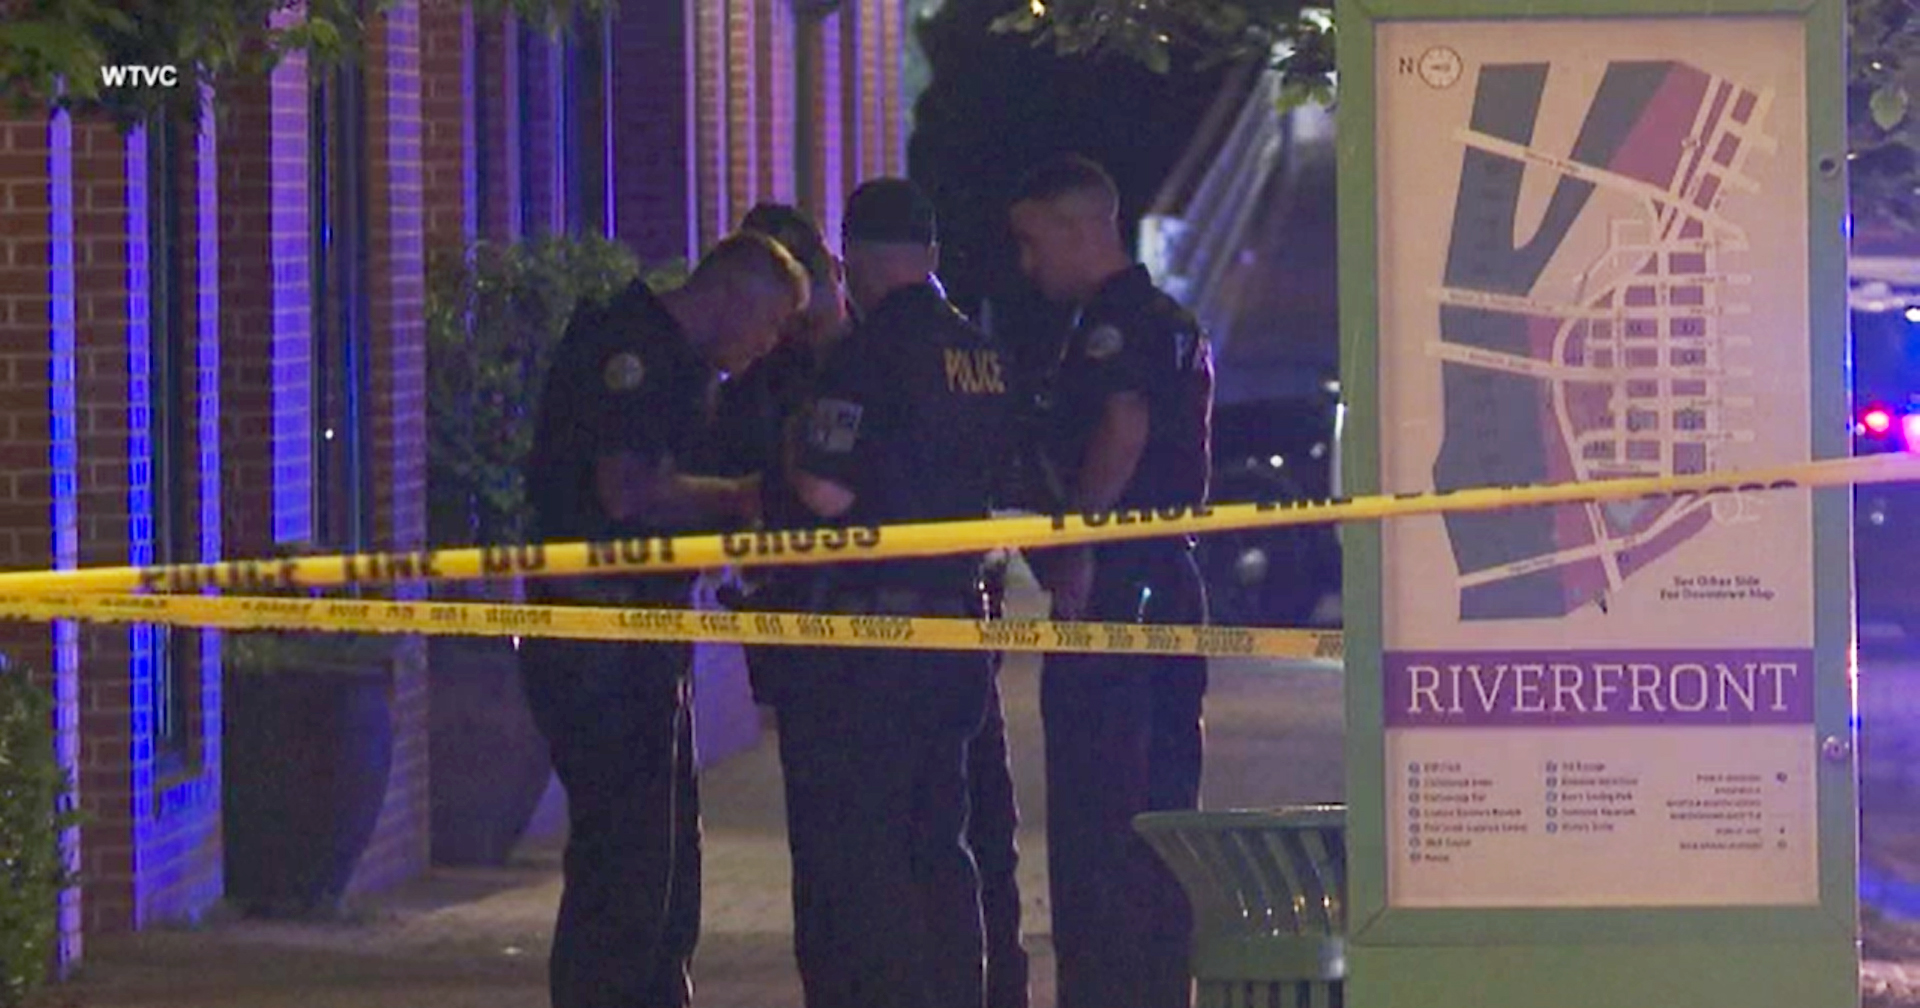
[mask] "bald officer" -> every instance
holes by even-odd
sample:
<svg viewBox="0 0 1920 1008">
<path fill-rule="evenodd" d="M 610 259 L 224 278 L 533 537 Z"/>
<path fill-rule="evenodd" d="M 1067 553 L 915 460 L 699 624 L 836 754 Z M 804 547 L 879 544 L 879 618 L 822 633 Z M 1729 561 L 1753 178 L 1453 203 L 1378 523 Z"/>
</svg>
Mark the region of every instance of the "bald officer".
<svg viewBox="0 0 1920 1008">
<path fill-rule="evenodd" d="M 742 234 L 725 239 L 704 257 L 684 286 L 657 296 L 638 280 L 609 303 L 578 310 L 555 352 L 542 394 L 526 480 L 540 541 L 577 541 L 713 530 L 755 519 L 759 510 L 758 478 L 720 479 L 689 474 L 689 462 L 704 450 L 714 393 L 721 372 L 743 369 L 770 349 L 789 318 L 806 308 L 806 274 L 785 249 L 763 236 Z M 691 999 L 689 968 L 699 926 L 699 826 L 689 711 L 690 646 L 683 643 L 529 639 L 521 649 L 523 681 L 532 714 L 549 744 L 571 815 L 562 894 L 550 962 L 551 1001 L 555 1008 L 684 1008 Z M 686 607 L 692 577 L 620 575 L 532 581 L 530 596 L 543 603 Z"/>
</svg>

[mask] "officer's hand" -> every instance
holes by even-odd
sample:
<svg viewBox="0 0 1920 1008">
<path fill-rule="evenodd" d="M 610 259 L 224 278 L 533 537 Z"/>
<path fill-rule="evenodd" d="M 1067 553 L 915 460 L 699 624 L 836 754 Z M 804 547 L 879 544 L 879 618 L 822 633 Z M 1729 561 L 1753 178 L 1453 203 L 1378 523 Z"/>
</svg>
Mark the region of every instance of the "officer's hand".
<svg viewBox="0 0 1920 1008">
<path fill-rule="evenodd" d="M 1085 615 L 1092 590 L 1094 567 L 1092 551 L 1084 546 L 1059 551 L 1048 558 L 1044 565 L 1047 570 L 1042 583 L 1050 592 L 1053 618 L 1059 620 L 1079 620 Z"/>
<path fill-rule="evenodd" d="M 761 474 L 756 473 L 739 480 L 738 516 L 747 524 L 759 524 L 763 515 L 763 486 Z"/>
</svg>

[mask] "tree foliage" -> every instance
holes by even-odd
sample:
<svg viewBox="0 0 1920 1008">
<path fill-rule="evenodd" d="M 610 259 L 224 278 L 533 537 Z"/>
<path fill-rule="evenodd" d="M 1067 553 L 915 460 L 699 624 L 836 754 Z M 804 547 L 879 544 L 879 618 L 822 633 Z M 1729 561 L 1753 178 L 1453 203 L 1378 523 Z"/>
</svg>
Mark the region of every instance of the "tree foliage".
<svg viewBox="0 0 1920 1008">
<path fill-rule="evenodd" d="M 63 832 L 81 822 L 72 808 L 72 776 L 59 764 L 55 748 L 53 700 L 29 678 L 26 668 L 12 666 L 0 655 L 0 810 L 0 880 L 0 1004 L 0 1008 L 15 1008 L 43 984 L 58 930 L 58 903 L 61 893 L 75 885 L 60 843 Z"/>
<path fill-rule="evenodd" d="M 997 31 L 1030 34 L 1037 45 L 1051 45 L 1059 54 L 1120 54 L 1163 72 L 1181 59 L 1204 63 L 1266 57 L 1283 74 L 1283 105 L 1312 101 L 1330 103 L 1334 97 L 1336 25 L 1327 7 L 1290 0 L 1029 0 L 1029 6 L 1003 16 L 994 24 Z M 1852 199 L 1854 215 L 1912 230 L 1920 227 L 1920 176 L 1912 100 L 1920 88 L 1920 13 L 1914 0 L 1848 0 L 1849 43 L 1848 90 Z"/>
<path fill-rule="evenodd" d="M 268 73 L 290 53 L 305 53 L 316 67 L 326 67 L 354 53 L 363 42 L 368 21 L 390 7 L 394 0 L 0 0 L 0 92 L 22 112 L 63 107 L 78 114 L 101 114 L 128 128 L 166 111 L 190 122 L 196 117 L 203 88 L 231 78 Z M 471 0 L 477 16 L 486 17 L 513 10 L 527 23 L 550 32 L 569 29 L 577 13 L 595 14 L 610 9 L 617 0 Z M 106 85 L 103 69 L 127 65 L 177 68 L 176 86 Z M 458 4 L 466 0 L 419 0 L 424 7 Z"/>
</svg>

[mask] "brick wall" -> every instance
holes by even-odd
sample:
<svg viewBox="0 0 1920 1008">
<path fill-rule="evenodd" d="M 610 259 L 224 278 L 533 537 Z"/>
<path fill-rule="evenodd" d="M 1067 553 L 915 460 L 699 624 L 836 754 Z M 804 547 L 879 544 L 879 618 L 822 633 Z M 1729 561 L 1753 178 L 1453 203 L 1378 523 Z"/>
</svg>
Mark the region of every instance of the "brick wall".
<svg viewBox="0 0 1920 1008">
<path fill-rule="evenodd" d="M 305 541 L 312 536 L 312 210 L 309 191 L 310 110 L 307 63 L 297 54 L 284 61 L 267 80 L 236 81 L 223 92 L 216 107 L 219 203 L 220 343 L 223 498 L 222 537 L 228 552 L 236 556 L 265 556 L 277 542 Z"/>
<path fill-rule="evenodd" d="M 865 67 L 861 39 L 868 33 L 864 30 L 861 0 L 848 0 L 835 16 L 841 131 L 839 147 L 841 162 L 840 188 L 843 194 L 850 191 L 869 175 L 865 160 L 869 122 L 865 113 Z"/>
<path fill-rule="evenodd" d="M 425 389 L 424 270 L 426 219 L 424 196 L 421 51 L 418 0 L 400 0 L 374 21 L 367 51 L 369 220 L 368 258 L 371 332 L 370 374 L 376 394 L 366 428 L 372 441 L 376 547 L 417 548 L 425 543 Z M 350 885 L 350 893 L 386 887 L 424 871 L 429 857 L 428 703 L 424 640 L 411 637 L 401 651 L 392 692 L 394 752 L 386 800 L 372 838 Z M 422 597 L 417 586 L 400 594 Z"/>
<path fill-rule="evenodd" d="M 519 58 L 519 22 L 510 12 L 476 27 L 475 64 L 477 98 L 482 110 L 476 129 L 485 132 L 480 143 L 480 196 L 483 210 L 479 224 L 482 234 L 493 240 L 515 240 L 524 233 L 523 204 L 520 198 L 522 165 L 520 145 Z"/>
<path fill-rule="evenodd" d="M 128 319 L 139 319 L 138 334 L 144 336 L 147 196 L 144 185 L 128 186 L 144 174 L 144 156 L 111 125 L 78 120 L 72 134 L 75 215 L 77 515 L 81 566 L 128 563 Z M 133 682 L 130 676 L 131 636 L 126 627 L 88 625 L 80 633 L 82 700 L 80 731 L 82 806 L 90 819 L 82 831 L 82 873 L 88 879 L 82 908 L 87 933 L 127 929 L 135 921 L 133 815 Z"/>
<path fill-rule="evenodd" d="M 550 234 L 565 231 L 565 185 L 563 177 L 566 165 L 560 131 L 563 120 L 560 106 L 562 61 L 557 40 L 523 27 L 522 147 L 528 179 L 525 224 L 528 234 Z"/>
<path fill-rule="evenodd" d="M 735 141 L 730 132 L 728 79 L 735 69 L 729 65 L 730 0 L 694 0 L 694 88 L 696 99 L 694 142 L 696 161 L 694 172 L 697 196 L 696 251 L 710 246 L 729 229 L 736 215 L 730 204 L 731 148 Z"/>
<path fill-rule="evenodd" d="M 180 646 L 171 650 L 175 674 L 185 680 L 187 744 L 177 765 L 164 762 L 154 748 L 155 723 L 135 715 L 133 765 L 136 928 L 150 922 L 196 919 L 223 896 L 220 793 L 220 650 L 217 635 L 179 630 Z M 220 559 L 219 355 L 217 136 L 210 130 L 181 133 L 178 172 L 164 182 L 179 205 L 175 286 L 181 297 L 180 329 L 170 341 L 182 358 L 177 362 L 184 388 L 169 389 L 153 384 L 163 379 L 150 361 L 145 381 L 170 409 L 183 411 L 185 440 L 174 463 L 192 475 L 178 483 L 179 495 L 173 502 L 180 562 Z M 134 634 L 135 706 L 151 709 L 166 638 L 158 629 Z M 135 450 L 129 474 L 137 485 L 145 468 L 157 494 L 169 492 L 164 473 L 153 464 L 152 444 L 164 431 L 149 426 L 146 463 Z M 133 381 L 141 380 L 141 368 L 132 368 Z M 203 115 L 211 115 L 210 102 L 203 101 Z M 142 542 L 138 523 L 132 541 Z"/>
<path fill-rule="evenodd" d="M 52 281 L 52 205 L 50 129 L 45 117 L 0 118 L 0 209 L 8 223 L 0 235 L 0 455 L 7 478 L 0 481 L 0 563 L 9 568 L 45 568 L 54 558 L 53 526 L 49 519 L 53 504 L 52 413 L 54 350 L 49 341 L 54 315 Z M 44 624 L 0 623 L 0 650 L 47 677 L 53 673 L 52 638 Z"/>
<path fill-rule="evenodd" d="M 9 568 L 73 566 L 75 541 L 71 496 L 73 355 L 75 332 L 71 233 L 73 206 L 67 117 L 0 116 L 0 208 L 7 225 L 0 229 L 0 454 L 7 477 L 0 481 L 0 563 Z M 62 764 L 79 774 L 77 626 L 0 623 L 0 649 L 16 663 L 30 667 L 55 696 L 56 742 Z M 82 951 L 80 924 L 82 893 L 71 891 L 62 897 L 60 960 L 71 964 Z M 77 830 L 68 843 L 70 867 L 79 868 Z"/>
<path fill-rule="evenodd" d="M 624 0 L 611 19 L 612 145 L 615 233 L 645 262 L 688 256 L 698 248 L 700 221 L 697 155 L 704 150 L 693 142 L 699 94 L 694 84 L 697 47 L 692 41 L 698 21 L 690 16 L 690 0 Z"/>
<path fill-rule="evenodd" d="M 473 30 L 470 11 L 462 5 L 432 3 L 419 10 L 420 63 L 423 171 L 426 246 L 430 255 L 462 248 L 468 228 L 471 168 L 469 162 L 473 124 L 467 72 Z"/>
<path fill-rule="evenodd" d="M 882 174 L 901 176 L 906 174 L 905 156 L 907 111 L 903 87 L 903 59 L 905 51 L 906 11 L 902 0 L 879 0 L 875 5 L 879 14 L 879 40 L 875 57 L 879 65 L 874 79 L 880 91 L 873 103 L 880 117 L 875 139 L 877 154 L 875 170 Z"/>
<path fill-rule="evenodd" d="M 722 234 L 729 231 L 758 199 L 766 131 L 760 117 L 762 93 L 769 83 L 761 70 L 761 51 L 765 25 L 758 12 L 759 0 L 724 0 L 726 32 L 723 72 L 718 79 L 725 81 L 724 168 L 725 208 L 715 223 Z"/>
<path fill-rule="evenodd" d="M 609 160 L 614 139 L 613 129 L 612 54 L 613 37 L 610 14 L 606 14 L 585 25 L 577 45 L 581 74 L 573 87 L 571 112 L 572 136 L 577 145 L 573 184 L 579 187 L 583 230 L 609 238 L 615 236 L 613 183 L 616 177 Z"/>
<path fill-rule="evenodd" d="M 756 78 L 759 84 L 755 114 L 759 127 L 756 143 L 759 150 L 757 186 L 761 198 L 791 203 L 798 199 L 795 172 L 796 143 L 794 53 L 797 42 L 792 4 L 786 0 L 754 0 L 755 21 L 760 27 L 756 48 Z"/>
<path fill-rule="evenodd" d="M 845 91 L 842 67 L 841 19 L 846 15 L 838 13 L 809 22 L 801 28 L 801 44 L 808 48 L 809 77 L 807 91 L 811 118 L 810 145 L 798 155 L 808 160 L 808 191 L 801 195 L 802 203 L 816 218 L 827 235 L 838 236 L 848 173 L 845 164 L 845 150 L 851 131 L 845 128 Z"/>
</svg>

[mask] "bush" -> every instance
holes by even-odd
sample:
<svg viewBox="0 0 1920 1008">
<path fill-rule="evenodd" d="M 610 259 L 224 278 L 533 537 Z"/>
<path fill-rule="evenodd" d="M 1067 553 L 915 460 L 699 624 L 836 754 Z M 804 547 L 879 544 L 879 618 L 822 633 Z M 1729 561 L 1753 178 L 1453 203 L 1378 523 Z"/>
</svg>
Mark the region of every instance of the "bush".
<svg viewBox="0 0 1920 1008">
<path fill-rule="evenodd" d="M 52 699 L 31 681 L 23 668 L 11 668 L 0 658 L 0 810 L 0 876 L 6 880 L 0 887 L 0 1008 L 18 1007 L 45 979 L 58 929 L 59 896 L 76 883 L 66 865 L 60 842 L 61 834 L 78 821 L 64 806 L 71 795 L 69 776 L 56 760 Z"/>
<path fill-rule="evenodd" d="M 539 391 L 550 357 L 578 303 L 608 300 L 642 273 L 636 258 L 621 243 L 596 236 L 562 236 L 509 244 L 478 243 L 464 255 L 445 256 L 434 264 L 428 289 L 428 436 L 430 539 L 438 547 L 522 542 L 530 514 L 520 468 L 532 444 Z M 682 268 L 675 262 L 648 272 L 647 281 L 657 287 L 677 280 Z"/>
</svg>

